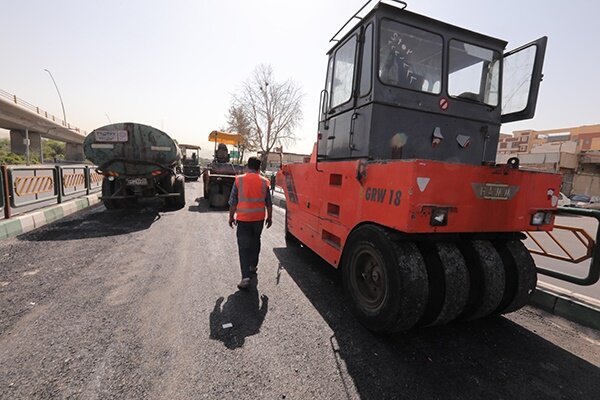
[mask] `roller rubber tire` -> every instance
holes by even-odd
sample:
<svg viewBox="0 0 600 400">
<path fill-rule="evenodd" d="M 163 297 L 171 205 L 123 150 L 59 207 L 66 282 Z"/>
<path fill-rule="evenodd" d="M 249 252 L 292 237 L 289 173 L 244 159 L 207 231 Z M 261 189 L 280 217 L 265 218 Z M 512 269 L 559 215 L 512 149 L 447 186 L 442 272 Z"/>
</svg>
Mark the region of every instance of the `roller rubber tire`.
<svg viewBox="0 0 600 400">
<path fill-rule="evenodd" d="M 496 312 L 500 314 L 509 313 L 518 310 L 528 303 L 537 285 L 537 274 L 535 262 L 524 244 L 519 240 L 514 240 L 495 244 L 504 264 L 506 277 L 506 284 L 504 296 Z"/>
<path fill-rule="evenodd" d="M 470 280 L 469 273 L 464 258 L 455 244 L 442 242 L 438 243 L 423 243 L 419 246 L 426 264 L 429 281 L 429 296 L 426 310 L 418 325 L 432 326 L 445 324 L 454 320 L 463 312 L 469 297 Z"/>
<path fill-rule="evenodd" d="M 486 240 L 468 240 L 461 243 L 460 248 L 468 267 L 471 283 L 469 297 L 465 310 L 461 317 L 468 320 L 471 320 L 487 316 L 495 312 L 503 298 L 505 283 L 505 273 L 501 258 L 491 242 Z"/>
<path fill-rule="evenodd" d="M 346 243 L 342 264 L 343 283 L 346 293 L 350 300 L 352 311 L 363 325 L 368 329 L 376 332 L 387 333 L 410 329 L 415 325 L 425 310 L 427 299 L 428 289 L 426 268 L 420 253 L 414 243 L 396 243 L 390 237 L 386 229 L 373 225 L 363 225 L 353 232 Z"/>
</svg>

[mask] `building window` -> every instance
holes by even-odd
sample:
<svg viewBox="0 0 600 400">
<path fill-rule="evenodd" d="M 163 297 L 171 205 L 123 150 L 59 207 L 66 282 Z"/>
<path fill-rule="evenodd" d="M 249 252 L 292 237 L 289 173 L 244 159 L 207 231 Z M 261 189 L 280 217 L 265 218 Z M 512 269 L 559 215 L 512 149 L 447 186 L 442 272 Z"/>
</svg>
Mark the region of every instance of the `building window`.
<svg viewBox="0 0 600 400">
<path fill-rule="evenodd" d="M 507 148 L 507 143 L 500 143 L 500 148 L 503 149 Z"/>
</svg>

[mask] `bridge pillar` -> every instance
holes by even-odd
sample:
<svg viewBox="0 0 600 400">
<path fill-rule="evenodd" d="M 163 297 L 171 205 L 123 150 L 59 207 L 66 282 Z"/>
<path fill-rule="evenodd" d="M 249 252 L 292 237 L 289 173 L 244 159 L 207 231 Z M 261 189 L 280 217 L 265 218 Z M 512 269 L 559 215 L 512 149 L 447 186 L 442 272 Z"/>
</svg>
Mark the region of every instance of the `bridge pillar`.
<svg viewBox="0 0 600 400">
<path fill-rule="evenodd" d="M 83 144 L 77 143 L 66 143 L 65 152 L 65 159 L 69 161 L 84 161 L 84 159 Z"/>
<path fill-rule="evenodd" d="M 26 132 L 23 130 L 10 130 L 10 138 L 11 152 L 17 154 L 25 156 L 27 148 L 25 141 L 26 137 Z M 41 134 L 36 132 L 29 131 L 28 133 L 30 145 L 29 144 L 30 157 L 37 156 L 39 159 L 42 149 Z"/>
</svg>

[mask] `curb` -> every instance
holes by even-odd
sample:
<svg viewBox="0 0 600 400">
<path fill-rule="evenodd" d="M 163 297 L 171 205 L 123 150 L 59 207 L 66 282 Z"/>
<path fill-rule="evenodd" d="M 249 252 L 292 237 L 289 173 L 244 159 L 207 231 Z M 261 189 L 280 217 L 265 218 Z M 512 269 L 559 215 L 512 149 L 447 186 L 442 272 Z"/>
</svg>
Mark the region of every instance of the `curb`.
<svg viewBox="0 0 600 400">
<path fill-rule="evenodd" d="M 282 198 L 282 195 L 276 192 L 272 197 L 273 206 L 274 205 L 284 209 L 286 208 L 286 201 L 284 195 Z"/>
<path fill-rule="evenodd" d="M 600 301 L 568 291 L 564 289 L 542 282 L 538 282 L 537 289 L 531 297 L 530 304 L 552 314 L 559 316 L 576 323 L 595 329 L 600 330 Z M 284 209 L 286 208 L 286 199 L 277 193 L 272 196 L 273 204 Z"/>
<path fill-rule="evenodd" d="M 576 323 L 598 330 L 600 330 L 600 301 L 586 296 L 580 295 L 553 285 L 541 282 L 538 282 L 537 289 L 532 296 L 530 304 L 552 314 L 559 316 Z"/>
<path fill-rule="evenodd" d="M 86 196 L 71 200 L 67 202 L 43 208 L 24 215 L 16 216 L 8 220 L 0 220 L 0 240 L 20 235 L 50 223 L 76 212 L 99 203 L 99 194 L 86 195 Z"/>
</svg>

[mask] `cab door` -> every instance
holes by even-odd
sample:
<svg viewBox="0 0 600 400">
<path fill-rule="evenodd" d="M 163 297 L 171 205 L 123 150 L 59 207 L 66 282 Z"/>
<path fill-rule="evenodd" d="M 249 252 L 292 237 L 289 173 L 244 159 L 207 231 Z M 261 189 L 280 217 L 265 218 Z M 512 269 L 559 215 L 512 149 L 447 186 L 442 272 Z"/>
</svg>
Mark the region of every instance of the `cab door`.
<svg viewBox="0 0 600 400">
<path fill-rule="evenodd" d="M 547 41 L 547 37 L 543 37 L 535 41 L 508 52 L 504 54 L 503 61 L 502 88 L 502 113 L 501 122 L 505 123 L 533 118 L 535 111 L 540 84 L 543 76 L 542 70 Z"/>
</svg>

